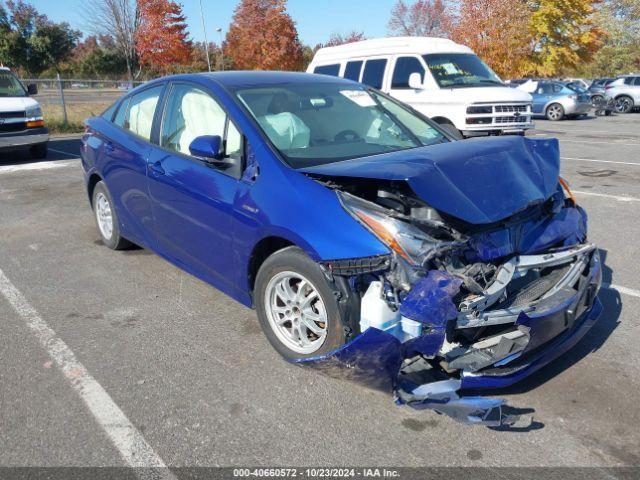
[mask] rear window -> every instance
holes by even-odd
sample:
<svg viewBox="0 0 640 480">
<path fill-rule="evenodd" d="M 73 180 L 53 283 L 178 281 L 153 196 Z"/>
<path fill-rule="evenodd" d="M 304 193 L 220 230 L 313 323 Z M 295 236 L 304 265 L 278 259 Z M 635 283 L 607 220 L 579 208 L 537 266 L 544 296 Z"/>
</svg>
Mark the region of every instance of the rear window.
<svg viewBox="0 0 640 480">
<path fill-rule="evenodd" d="M 368 60 L 365 65 L 363 74 L 362 83 L 366 84 L 374 88 L 378 89 L 382 88 L 384 74 L 387 62 L 387 59 L 377 59 L 373 60 Z"/>
<path fill-rule="evenodd" d="M 363 61 L 352 61 L 347 63 L 345 68 L 344 77 L 345 78 L 350 80 L 359 81 L 360 75 L 362 69 Z"/>
<path fill-rule="evenodd" d="M 317 74 L 329 75 L 334 76 L 339 76 L 340 65 L 338 64 L 331 64 L 333 65 L 328 65 L 318 66 L 314 69 L 314 73 Z"/>
</svg>

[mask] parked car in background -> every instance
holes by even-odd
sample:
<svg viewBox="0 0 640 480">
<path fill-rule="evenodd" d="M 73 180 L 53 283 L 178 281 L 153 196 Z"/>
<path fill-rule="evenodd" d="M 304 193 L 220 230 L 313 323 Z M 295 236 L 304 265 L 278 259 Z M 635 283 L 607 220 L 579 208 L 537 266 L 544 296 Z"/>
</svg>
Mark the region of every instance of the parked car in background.
<svg viewBox="0 0 640 480">
<path fill-rule="evenodd" d="M 605 88 L 605 96 L 610 99 L 614 99 L 616 111 L 620 113 L 629 113 L 635 108 L 640 107 L 640 75 L 624 75 L 607 84 Z"/>
<path fill-rule="evenodd" d="M 588 89 L 591 82 L 588 81 L 582 78 L 566 78 L 562 80 L 562 83 L 574 85 L 586 90 L 587 89 Z"/>
<path fill-rule="evenodd" d="M 586 115 L 592 107 L 590 96 L 586 90 L 568 86 L 560 82 L 554 81 L 528 81 L 517 88 L 530 93 L 533 98 L 533 114 L 536 116 L 541 116 L 553 121 L 557 121 L 569 117 L 575 117 Z"/>
<path fill-rule="evenodd" d="M 400 100 L 433 120 L 449 131 L 467 137 L 492 134 L 522 133 L 533 126 L 531 119 L 531 98 L 528 94 L 511 89 L 469 48 L 447 39 L 423 37 L 397 37 L 367 40 L 334 47 L 322 48 L 316 54 L 307 71 L 311 73 L 331 75 L 358 81 L 383 91 Z"/>
<path fill-rule="evenodd" d="M 7 67 L 0 67 L 0 150 L 23 148 L 28 148 L 31 156 L 38 159 L 46 157 L 48 148 L 49 133 L 44 123 L 43 114 L 39 103 L 29 96 L 37 94 L 37 86 L 31 83 L 26 89 L 18 78 Z"/>
<path fill-rule="evenodd" d="M 605 89 L 606 85 L 614 80 L 614 78 L 601 78 L 599 79 L 595 79 L 591 84 L 588 89 L 591 96 L 592 103 L 595 104 L 599 102 L 605 98 Z"/>
<path fill-rule="evenodd" d="M 134 243 L 149 249 L 257 311 L 262 330 L 275 349 L 287 360 L 395 394 L 398 403 L 420 409 L 431 408 L 466 422 L 499 425 L 514 419 L 502 416 L 501 399 L 458 396 L 461 390 L 506 387 L 525 378 L 574 346 L 594 324 L 602 309 L 597 297 L 602 273 L 597 247 L 587 242 L 587 218 L 560 176 L 558 140 L 507 136 L 456 141 L 430 120 L 389 96 L 356 82 L 327 76 L 287 72 L 224 72 L 212 74 L 182 75 L 154 80 L 130 92 L 101 115 L 87 120 L 81 148 L 86 190 L 103 244 L 115 250 Z"/>
</svg>

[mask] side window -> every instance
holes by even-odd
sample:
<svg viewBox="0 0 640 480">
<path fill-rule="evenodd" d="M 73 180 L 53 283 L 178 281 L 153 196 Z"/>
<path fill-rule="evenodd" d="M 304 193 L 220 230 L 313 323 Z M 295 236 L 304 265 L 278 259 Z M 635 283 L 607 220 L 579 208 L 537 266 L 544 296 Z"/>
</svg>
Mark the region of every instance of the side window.
<svg viewBox="0 0 640 480">
<path fill-rule="evenodd" d="M 346 64 L 344 75 L 344 78 L 356 81 L 359 81 L 360 75 L 362 69 L 363 61 L 351 61 Z"/>
<path fill-rule="evenodd" d="M 635 77 L 635 80 L 633 85 L 638 86 L 640 86 L 640 77 Z"/>
<path fill-rule="evenodd" d="M 423 81 L 424 79 L 425 70 L 417 57 L 401 57 L 396 60 L 392 81 L 391 89 L 409 89 L 409 78 L 412 73 L 419 73 Z"/>
<path fill-rule="evenodd" d="M 561 93 L 565 88 L 565 87 L 559 84 L 553 84 L 552 87 L 552 92 L 555 93 Z"/>
<path fill-rule="evenodd" d="M 124 126 L 130 100 L 131 99 L 127 98 L 121 103 L 114 119 L 113 122 L 120 127 L 125 128 Z"/>
<path fill-rule="evenodd" d="M 227 122 L 227 115 L 220 105 L 206 92 L 194 86 L 182 84 L 173 85 L 165 110 L 161 131 L 161 146 L 186 155 L 190 155 L 189 147 L 192 141 L 199 136 L 215 135 L 225 139 L 225 129 Z M 238 130 L 229 123 L 229 130 L 227 138 L 227 152 L 232 152 L 239 155 L 242 151 L 242 138 Z"/>
<path fill-rule="evenodd" d="M 624 84 L 628 85 L 632 85 L 633 83 L 634 77 L 626 77 L 624 80 Z"/>
<path fill-rule="evenodd" d="M 229 121 L 227 133 L 225 150 L 226 156 L 233 158 L 241 158 L 243 151 L 243 139 L 242 135 L 232 121 Z"/>
<path fill-rule="evenodd" d="M 382 86 L 384 75 L 385 68 L 387 63 L 387 59 L 376 59 L 374 60 L 368 60 L 365 64 L 363 76 L 362 83 L 366 84 L 374 88 L 380 89 Z"/>
<path fill-rule="evenodd" d="M 335 76 L 339 76 L 340 64 L 334 64 L 330 65 L 318 66 L 314 69 L 314 74 L 321 74 Z"/>
<path fill-rule="evenodd" d="M 143 91 L 131 97 L 128 110 L 125 119 L 124 127 L 145 140 L 150 140 L 155 112 L 163 86 L 161 85 Z"/>
</svg>

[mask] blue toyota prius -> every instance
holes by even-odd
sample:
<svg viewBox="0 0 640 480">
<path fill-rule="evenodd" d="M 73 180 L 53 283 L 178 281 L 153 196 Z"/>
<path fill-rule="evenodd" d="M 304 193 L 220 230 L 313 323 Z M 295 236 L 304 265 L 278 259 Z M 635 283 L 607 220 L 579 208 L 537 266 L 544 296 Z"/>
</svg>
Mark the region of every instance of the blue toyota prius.
<svg viewBox="0 0 640 480">
<path fill-rule="evenodd" d="M 333 77 L 285 72 L 228 72 L 164 77 L 131 91 L 98 117 L 87 120 L 81 150 L 87 191 L 103 243 L 116 251 L 136 245 L 147 248 L 255 310 L 268 341 L 285 359 L 395 394 L 397 403 L 433 409 L 470 423 L 510 423 L 514 418 L 495 414 L 503 400 L 460 395 L 461 390 L 503 387 L 520 381 L 575 345 L 595 322 L 602 308 L 596 296 L 602 279 L 597 247 L 587 241 L 587 217 L 560 176 L 558 140 L 509 136 L 457 141 L 413 109 L 361 84 Z"/>
</svg>

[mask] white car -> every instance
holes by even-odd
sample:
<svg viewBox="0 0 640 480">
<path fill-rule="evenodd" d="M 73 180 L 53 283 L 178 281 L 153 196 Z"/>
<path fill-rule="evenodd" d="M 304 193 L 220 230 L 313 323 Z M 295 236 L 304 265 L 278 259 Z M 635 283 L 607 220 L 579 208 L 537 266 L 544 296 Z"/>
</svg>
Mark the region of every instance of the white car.
<svg viewBox="0 0 640 480">
<path fill-rule="evenodd" d="M 402 101 L 438 123 L 447 130 L 467 136 L 513 133 L 523 134 L 525 130 L 532 128 L 532 98 L 528 93 L 508 87 L 470 48 L 447 39 L 426 37 L 394 37 L 368 40 L 319 49 L 306 72 L 338 76 L 367 84 Z"/>
<path fill-rule="evenodd" d="M 629 113 L 635 108 L 640 107 L 640 75 L 624 75 L 609 83 L 605 87 L 605 97 L 614 100 L 616 111 L 620 113 Z"/>
<path fill-rule="evenodd" d="M 28 147 L 32 158 L 44 158 L 47 154 L 49 133 L 44 123 L 43 114 L 39 103 L 29 96 L 37 94 L 37 88 L 33 83 L 26 88 L 8 68 L 0 67 L 0 150 Z"/>
</svg>

